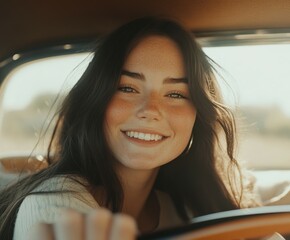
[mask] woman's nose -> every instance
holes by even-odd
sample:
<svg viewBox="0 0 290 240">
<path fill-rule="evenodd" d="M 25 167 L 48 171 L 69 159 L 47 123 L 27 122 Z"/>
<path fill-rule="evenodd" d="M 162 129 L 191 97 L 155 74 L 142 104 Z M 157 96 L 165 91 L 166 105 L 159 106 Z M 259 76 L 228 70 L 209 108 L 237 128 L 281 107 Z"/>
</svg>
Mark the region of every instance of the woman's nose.
<svg viewBox="0 0 290 240">
<path fill-rule="evenodd" d="M 137 111 L 137 117 L 141 119 L 154 120 L 160 120 L 161 116 L 160 108 L 160 104 L 157 98 L 155 97 L 149 96 L 145 98 L 144 99 L 140 104 L 140 106 Z"/>
</svg>

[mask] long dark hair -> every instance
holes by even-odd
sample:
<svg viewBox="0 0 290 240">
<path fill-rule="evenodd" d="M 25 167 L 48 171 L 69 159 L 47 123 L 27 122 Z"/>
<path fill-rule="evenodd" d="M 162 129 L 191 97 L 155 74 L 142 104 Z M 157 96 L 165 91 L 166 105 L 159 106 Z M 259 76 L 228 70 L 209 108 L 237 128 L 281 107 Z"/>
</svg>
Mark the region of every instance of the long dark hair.
<svg viewBox="0 0 290 240">
<path fill-rule="evenodd" d="M 23 179 L 1 192 L 0 197 L 0 235 L 6 239 L 12 238 L 14 224 L 19 207 L 25 197 L 43 181 L 58 175 L 79 176 L 85 179 L 92 188 L 101 185 L 105 188 L 107 197 L 105 205 L 114 212 L 121 211 L 123 196 L 122 186 L 112 166 L 113 156 L 105 140 L 104 129 L 104 118 L 107 107 L 112 97 L 116 91 L 125 59 L 136 44 L 148 35 L 158 35 L 168 37 L 178 45 L 183 56 L 192 101 L 197 111 L 197 116 L 193 132 L 194 139 L 191 149 L 183 153 L 173 161 L 161 167 L 156 180 L 155 187 L 169 194 L 172 198 L 179 214 L 184 219 L 188 219 L 188 209 L 195 216 L 214 212 L 241 208 L 241 191 L 234 191 L 237 187 L 228 184 L 223 176 L 229 176 L 229 180 L 236 177 L 238 165 L 233 156 L 234 150 L 235 124 L 232 114 L 220 101 L 220 95 L 214 76 L 214 69 L 211 61 L 204 53 L 193 38 L 192 34 L 177 23 L 171 20 L 155 18 L 142 18 L 131 22 L 121 27 L 98 41 L 93 59 L 80 79 L 66 97 L 59 112 L 59 116 L 51 142 L 57 142 L 57 148 L 52 155 L 51 146 L 46 157 L 51 166 L 43 170 Z M 218 152 L 221 132 L 223 134 L 226 144 L 226 150 L 225 161 L 218 161 Z M 226 171 L 222 173 L 217 169 L 226 169 L 216 165 L 228 163 L 232 171 Z"/>
</svg>

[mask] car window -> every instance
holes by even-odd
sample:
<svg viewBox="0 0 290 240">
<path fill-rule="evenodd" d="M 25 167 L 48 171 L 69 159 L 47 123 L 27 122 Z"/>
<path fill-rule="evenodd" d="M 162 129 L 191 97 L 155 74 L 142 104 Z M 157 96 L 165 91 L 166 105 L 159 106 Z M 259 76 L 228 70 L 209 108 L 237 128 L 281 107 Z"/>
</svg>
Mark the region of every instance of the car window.
<svg viewBox="0 0 290 240">
<path fill-rule="evenodd" d="M 234 108 L 238 121 L 239 138 L 238 153 L 238 159 L 246 164 L 249 168 L 258 169 L 282 169 L 290 167 L 290 100 L 289 96 L 290 82 L 290 44 L 270 44 L 264 45 L 229 46 L 225 47 L 212 47 L 204 48 L 205 52 L 218 64 L 222 67 L 221 76 L 217 75 L 219 79 L 227 102 Z"/>
<path fill-rule="evenodd" d="M 52 132 L 54 116 L 63 97 L 79 78 L 87 65 L 89 53 L 75 54 L 46 58 L 30 62 L 22 65 L 11 72 L 4 81 L 0 93 L 1 97 L 0 102 L 1 115 L 0 122 L 0 157 L 13 156 L 22 156 L 37 155 L 41 160 L 41 156 L 45 151 L 48 144 L 48 140 Z"/>
<path fill-rule="evenodd" d="M 290 100 L 288 93 L 290 86 L 290 44 L 227 46 L 203 47 L 206 54 L 219 65 L 216 74 L 225 98 L 225 102 L 233 108 L 238 120 L 239 140 L 237 159 L 252 169 L 275 169 L 290 168 Z M 45 151 L 52 130 L 52 126 L 45 132 L 51 121 L 59 103 L 82 74 L 90 58 L 89 53 L 81 53 L 42 59 L 27 63 L 17 68 L 8 75 L 1 87 L 0 113 L 0 157 L 7 156 L 20 156 L 32 154 L 41 156 Z"/>
</svg>

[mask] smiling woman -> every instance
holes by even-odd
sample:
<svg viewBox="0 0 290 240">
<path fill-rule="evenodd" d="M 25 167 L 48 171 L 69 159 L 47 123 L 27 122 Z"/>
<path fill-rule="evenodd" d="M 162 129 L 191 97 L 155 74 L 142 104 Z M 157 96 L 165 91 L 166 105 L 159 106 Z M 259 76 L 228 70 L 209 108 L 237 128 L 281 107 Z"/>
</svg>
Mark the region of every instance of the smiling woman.
<svg viewBox="0 0 290 240">
<path fill-rule="evenodd" d="M 131 216 L 129 223 L 136 223 L 140 232 L 149 232 L 186 223 L 194 216 L 246 207 L 255 206 L 256 202 L 241 180 L 241 172 L 238 164 L 233 155 L 234 150 L 235 124 L 233 114 L 222 102 L 214 75 L 212 63 L 192 37 L 191 33 L 174 21 L 154 18 L 142 18 L 128 23 L 102 38 L 97 44 L 94 56 L 84 73 L 66 97 L 61 107 L 48 151 L 47 158 L 49 164 L 47 168 L 29 176 L 10 186 L 0 193 L 0 235 L 7 239 L 24 239 L 37 222 L 55 224 L 64 207 L 73 209 L 72 215 L 77 216 L 76 220 L 81 221 L 73 231 L 62 229 L 62 234 L 82 233 L 95 229 L 93 224 L 84 220 L 93 218 L 98 224 L 97 229 L 106 234 L 105 239 L 114 236 L 120 225 L 130 231 L 130 237 L 135 236 L 134 224 L 127 228 L 126 214 Z M 98 213 L 101 207 L 106 208 L 107 222 L 98 222 L 98 214 L 80 218 L 81 214 Z M 220 140 L 226 138 L 226 151 L 222 153 Z M 65 222 L 70 219 L 66 215 Z"/>
</svg>

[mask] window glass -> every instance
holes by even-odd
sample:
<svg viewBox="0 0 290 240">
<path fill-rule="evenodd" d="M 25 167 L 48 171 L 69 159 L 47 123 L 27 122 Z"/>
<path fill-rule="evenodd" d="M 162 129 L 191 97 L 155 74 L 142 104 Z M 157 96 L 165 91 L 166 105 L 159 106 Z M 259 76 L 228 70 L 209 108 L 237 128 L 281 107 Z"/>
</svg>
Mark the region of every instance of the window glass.
<svg viewBox="0 0 290 240">
<path fill-rule="evenodd" d="M 53 126 L 50 122 L 53 121 L 53 117 L 57 109 L 59 102 L 70 88 L 71 88 L 84 70 L 87 65 L 88 59 L 88 54 L 78 54 L 76 55 L 69 55 L 47 58 L 27 63 L 15 69 L 5 80 L 1 88 L 0 97 L 1 95 L 0 104 L 1 113 L 0 116 L 0 157 L 7 156 L 21 156 L 36 155 L 44 153 L 47 146 L 49 137 L 52 131 L 52 127 L 46 132 L 48 126 Z"/>
<path fill-rule="evenodd" d="M 239 126 L 239 144 L 238 159 L 246 163 L 248 167 L 256 169 L 281 169 L 290 167 L 290 98 L 289 94 L 290 84 L 290 44 L 274 44 L 272 45 L 234 46 L 228 47 L 216 47 L 204 48 L 207 55 L 223 68 L 222 75 L 228 85 L 232 87 L 232 91 L 226 84 L 222 84 L 222 88 L 227 102 L 235 108 Z M 221 84 L 224 81 L 220 80 Z"/>
</svg>

